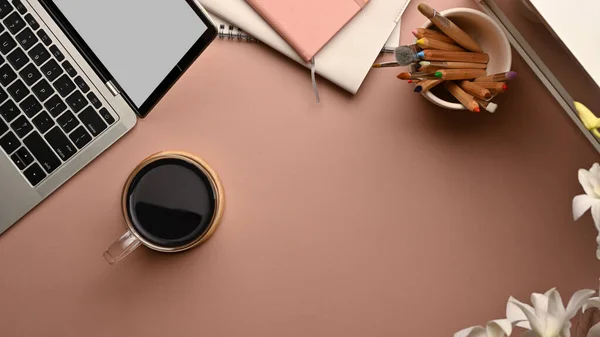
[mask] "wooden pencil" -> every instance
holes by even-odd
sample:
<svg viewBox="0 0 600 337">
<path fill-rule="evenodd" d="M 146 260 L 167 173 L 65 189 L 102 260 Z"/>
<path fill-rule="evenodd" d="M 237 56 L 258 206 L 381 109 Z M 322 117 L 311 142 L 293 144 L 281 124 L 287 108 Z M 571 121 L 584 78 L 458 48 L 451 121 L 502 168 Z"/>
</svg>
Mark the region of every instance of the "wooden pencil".
<svg viewBox="0 0 600 337">
<path fill-rule="evenodd" d="M 434 61 L 448 61 L 463 62 L 480 63 L 487 64 L 489 61 L 489 55 L 484 53 L 460 52 L 449 51 L 433 50 L 429 49 L 417 53 L 417 55 L 421 60 Z"/>
<path fill-rule="evenodd" d="M 492 75 L 485 76 L 483 77 L 477 78 L 473 81 L 480 82 L 503 82 L 509 80 L 511 80 L 517 77 L 517 73 L 513 71 L 509 71 L 511 72 L 500 73 Z"/>
<path fill-rule="evenodd" d="M 425 3 L 420 3 L 418 6 L 418 10 L 434 24 L 438 28 L 449 37 L 453 39 L 458 44 L 464 48 L 473 52 L 481 53 L 482 49 L 476 41 L 472 39 L 469 35 L 447 18 L 443 16 L 437 11 Z"/>
<path fill-rule="evenodd" d="M 473 82 L 467 81 L 461 81 L 459 84 L 460 87 L 468 93 L 472 95 L 477 98 L 485 100 L 486 99 L 490 99 L 492 95 L 489 90 L 480 86 Z"/>
<path fill-rule="evenodd" d="M 425 79 L 437 79 L 432 72 L 426 73 L 428 72 L 404 72 L 397 75 L 397 78 L 404 80 Z"/>
<path fill-rule="evenodd" d="M 495 93 L 500 93 L 504 92 L 508 90 L 508 86 L 505 83 L 501 82 L 476 82 L 478 86 L 488 89 L 492 94 Z"/>
<path fill-rule="evenodd" d="M 431 61 L 422 61 L 418 63 L 421 66 L 433 66 L 445 69 L 483 69 L 487 68 L 487 64 L 483 63 L 458 62 L 453 62 Z"/>
<path fill-rule="evenodd" d="M 435 76 L 440 79 L 447 80 L 458 80 L 473 79 L 481 76 L 486 74 L 486 70 L 482 69 L 441 69 L 435 72 Z"/>
<path fill-rule="evenodd" d="M 479 99 L 475 97 L 474 96 L 474 100 L 484 109 L 491 113 L 494 113 L 498 107 L 498 105 L 490 101 L 487 101 Z"/>
<path fill-rule="evenodd" d="M 444 81 L 442 80 L 437 79 L 435 80 L 423 80 L 418 82 L 416 88 L 415 86 L 414 92 L 419 93 L 424 93 L 428 91 L 432 88 L 438 85 Z"/>
<path fill-rule="evenodd" d="M 416 43 L 420 48 L 425 49 L 430 49 L 450 51 L 466 51 L 465 49 L 457 45 L 428 38 L 421 38 L 416 41 Z"/>
<path fill-rule="evenodd" d="M 474 100 L 473 96 L 467 93 L 462 89 L 455 83 L 451 81 L 444 81 L 444 85 L 448 92 L 454 96 L 462 105 L 469 110 L 475 112 L 479 112 L 481 111 L 478 103 Z"/>
<path fill-rule="evenodd" d="M 440 69 L 439 67 L 431 66 L 422 66 L 416 69 L 420 72 L 431 72 L 433 74 Z"/>
<path fill-rule="evenodd" d="M 429 38 L 444 42 L 456 44 L 456 42 L 446 35 L 440 32 L 435 30 L 422 28 L 419 28 L 414 30 L 413 29 L 412 34 L 418 39 L 425 38 Z"/>
</svg>

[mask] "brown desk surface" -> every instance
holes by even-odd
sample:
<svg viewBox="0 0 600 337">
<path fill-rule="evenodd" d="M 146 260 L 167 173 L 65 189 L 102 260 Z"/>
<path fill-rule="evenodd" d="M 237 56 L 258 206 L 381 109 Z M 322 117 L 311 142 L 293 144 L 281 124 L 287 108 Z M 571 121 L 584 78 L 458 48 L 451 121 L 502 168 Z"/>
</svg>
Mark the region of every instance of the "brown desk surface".
<svg viewBox="0 0 600 337">
<path fill-rule="evenodd" d="M 414 94 L 408 84 L 395 80 L 395 70 L 372 71 L 356 98 L 320 79 L 322 104 L 315 104 L 307 71 L 263 46 L 216 41 L 154 111 L 128 135 L 0 238 L 0 336 L 346 336 L 448 336 L 460 329 L 501 317 L 509 294 L 525 300 L 531 292 L 557 286 L 567 297 L 576 289 L 596 286 L 595 230 L 589 215 L 574 225 L 571 216 L 571 198 L 582 191 L 577 182 L 577 168 L 590 166 L 599 156 L 516 53 L 513 67 L 521 76 L 499 100 L 500 109 L 495 115 L 444 111 Z M 120 188 L 132 168 L 145 156 L 164 149 L 182 149 L 202 156 L 218 170 L 226 186 L 227 207 L 221 228 L 207 244 L 184 254 L 164 255 L 141 248 L 119 266 L 109 266 L 100 255 L 124 230 L 119 207 Z M 403 42 L 410 41 L 410 30 L 423 22 L 413 2 L 403 17 Z M 467 0 L 430 1 L 440 9 L 474 4 Z"/>
</svg>

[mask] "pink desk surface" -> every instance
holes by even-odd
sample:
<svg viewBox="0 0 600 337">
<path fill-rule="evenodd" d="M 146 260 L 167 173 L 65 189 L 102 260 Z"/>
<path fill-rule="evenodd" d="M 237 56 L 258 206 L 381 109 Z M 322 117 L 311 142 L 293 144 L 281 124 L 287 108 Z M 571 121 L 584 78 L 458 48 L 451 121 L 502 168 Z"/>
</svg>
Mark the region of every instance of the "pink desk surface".
<svg viewBox="0 0 600 337">
<path fill-rule="evenodd" d="M 497 102 L 502 106 L 496 115 L 443 111 L 413 93 L 409 85 L 395 79 L 395 70 L 372 71 L 356 98 L 321 80 L 322 104 L 314 103 L 308 72 L 263 46 L 216 41 L 145 121 L 0 238 L 0 336 L 273 336 L 449 336 L 459 329 L 503 317 L 506 300 L 512 294 L 525 301 L 530 293 L 556 286 L 568 297 L 576 289 L 596 286 L 600 263 L 595 259 L 596 233 L 589 216 L 574 224 L 571 217 L 571 198 L 582 191 L 576 179 L 578 167 L 589 167 L 599 156 L 515 53 L 514 68 L 521 76 Z M 221 228 L 206 245 L 184 254 L 164 255 L 141 248 L 121 265 L 111 267 L 100 257 L 103 250 L 124 231 L 119 206 L 120 188 L 132 168 L 147 155 L 166 149 L 186 150 L 204 157 L 218 170 L 226 186 L 227 208 Z M 423 22 L 413 1 L 403 18 L 403 42 L 409 41 L 410 30 Z M 440 9 L 473 4 L 468 0 L 430 1 Z"/>
</svg>

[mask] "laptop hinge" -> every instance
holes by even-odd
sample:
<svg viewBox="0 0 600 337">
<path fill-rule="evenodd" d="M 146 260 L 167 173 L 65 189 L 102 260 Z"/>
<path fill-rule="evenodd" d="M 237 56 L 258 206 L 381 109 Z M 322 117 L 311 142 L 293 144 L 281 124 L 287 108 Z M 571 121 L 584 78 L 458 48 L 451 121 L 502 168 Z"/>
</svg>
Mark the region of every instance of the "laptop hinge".
<svg viewBox="0 0 600 337">
<path fill-rule="evenodd" d="M 119 95 L 120 93 L 119 89 L 117 87 L 112 81 L 108 81 L 107 83 L 106 81 L 106 85 L 109 90 L 115 97 Z"/>
</svg>

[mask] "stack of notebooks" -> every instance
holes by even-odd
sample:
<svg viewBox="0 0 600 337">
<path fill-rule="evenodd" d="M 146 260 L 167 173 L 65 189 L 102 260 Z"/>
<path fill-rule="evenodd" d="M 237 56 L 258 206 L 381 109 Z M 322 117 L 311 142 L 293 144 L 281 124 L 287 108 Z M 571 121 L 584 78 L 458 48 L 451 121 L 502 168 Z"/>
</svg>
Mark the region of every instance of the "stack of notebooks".
<svg viewBox="0 0 600 337">
<path fill-rule="evenodd" d="M 221 37 L 244 41 L 260 41 L 310 69 L 313 64 L 317 73 L 354 95 L 357 92 L 382 49 L 391 50 L 398 46 L 400 31 L 400 18 L 410 0 L 197 0 L 210 12 L 220 31 Z"/>
</svg>

